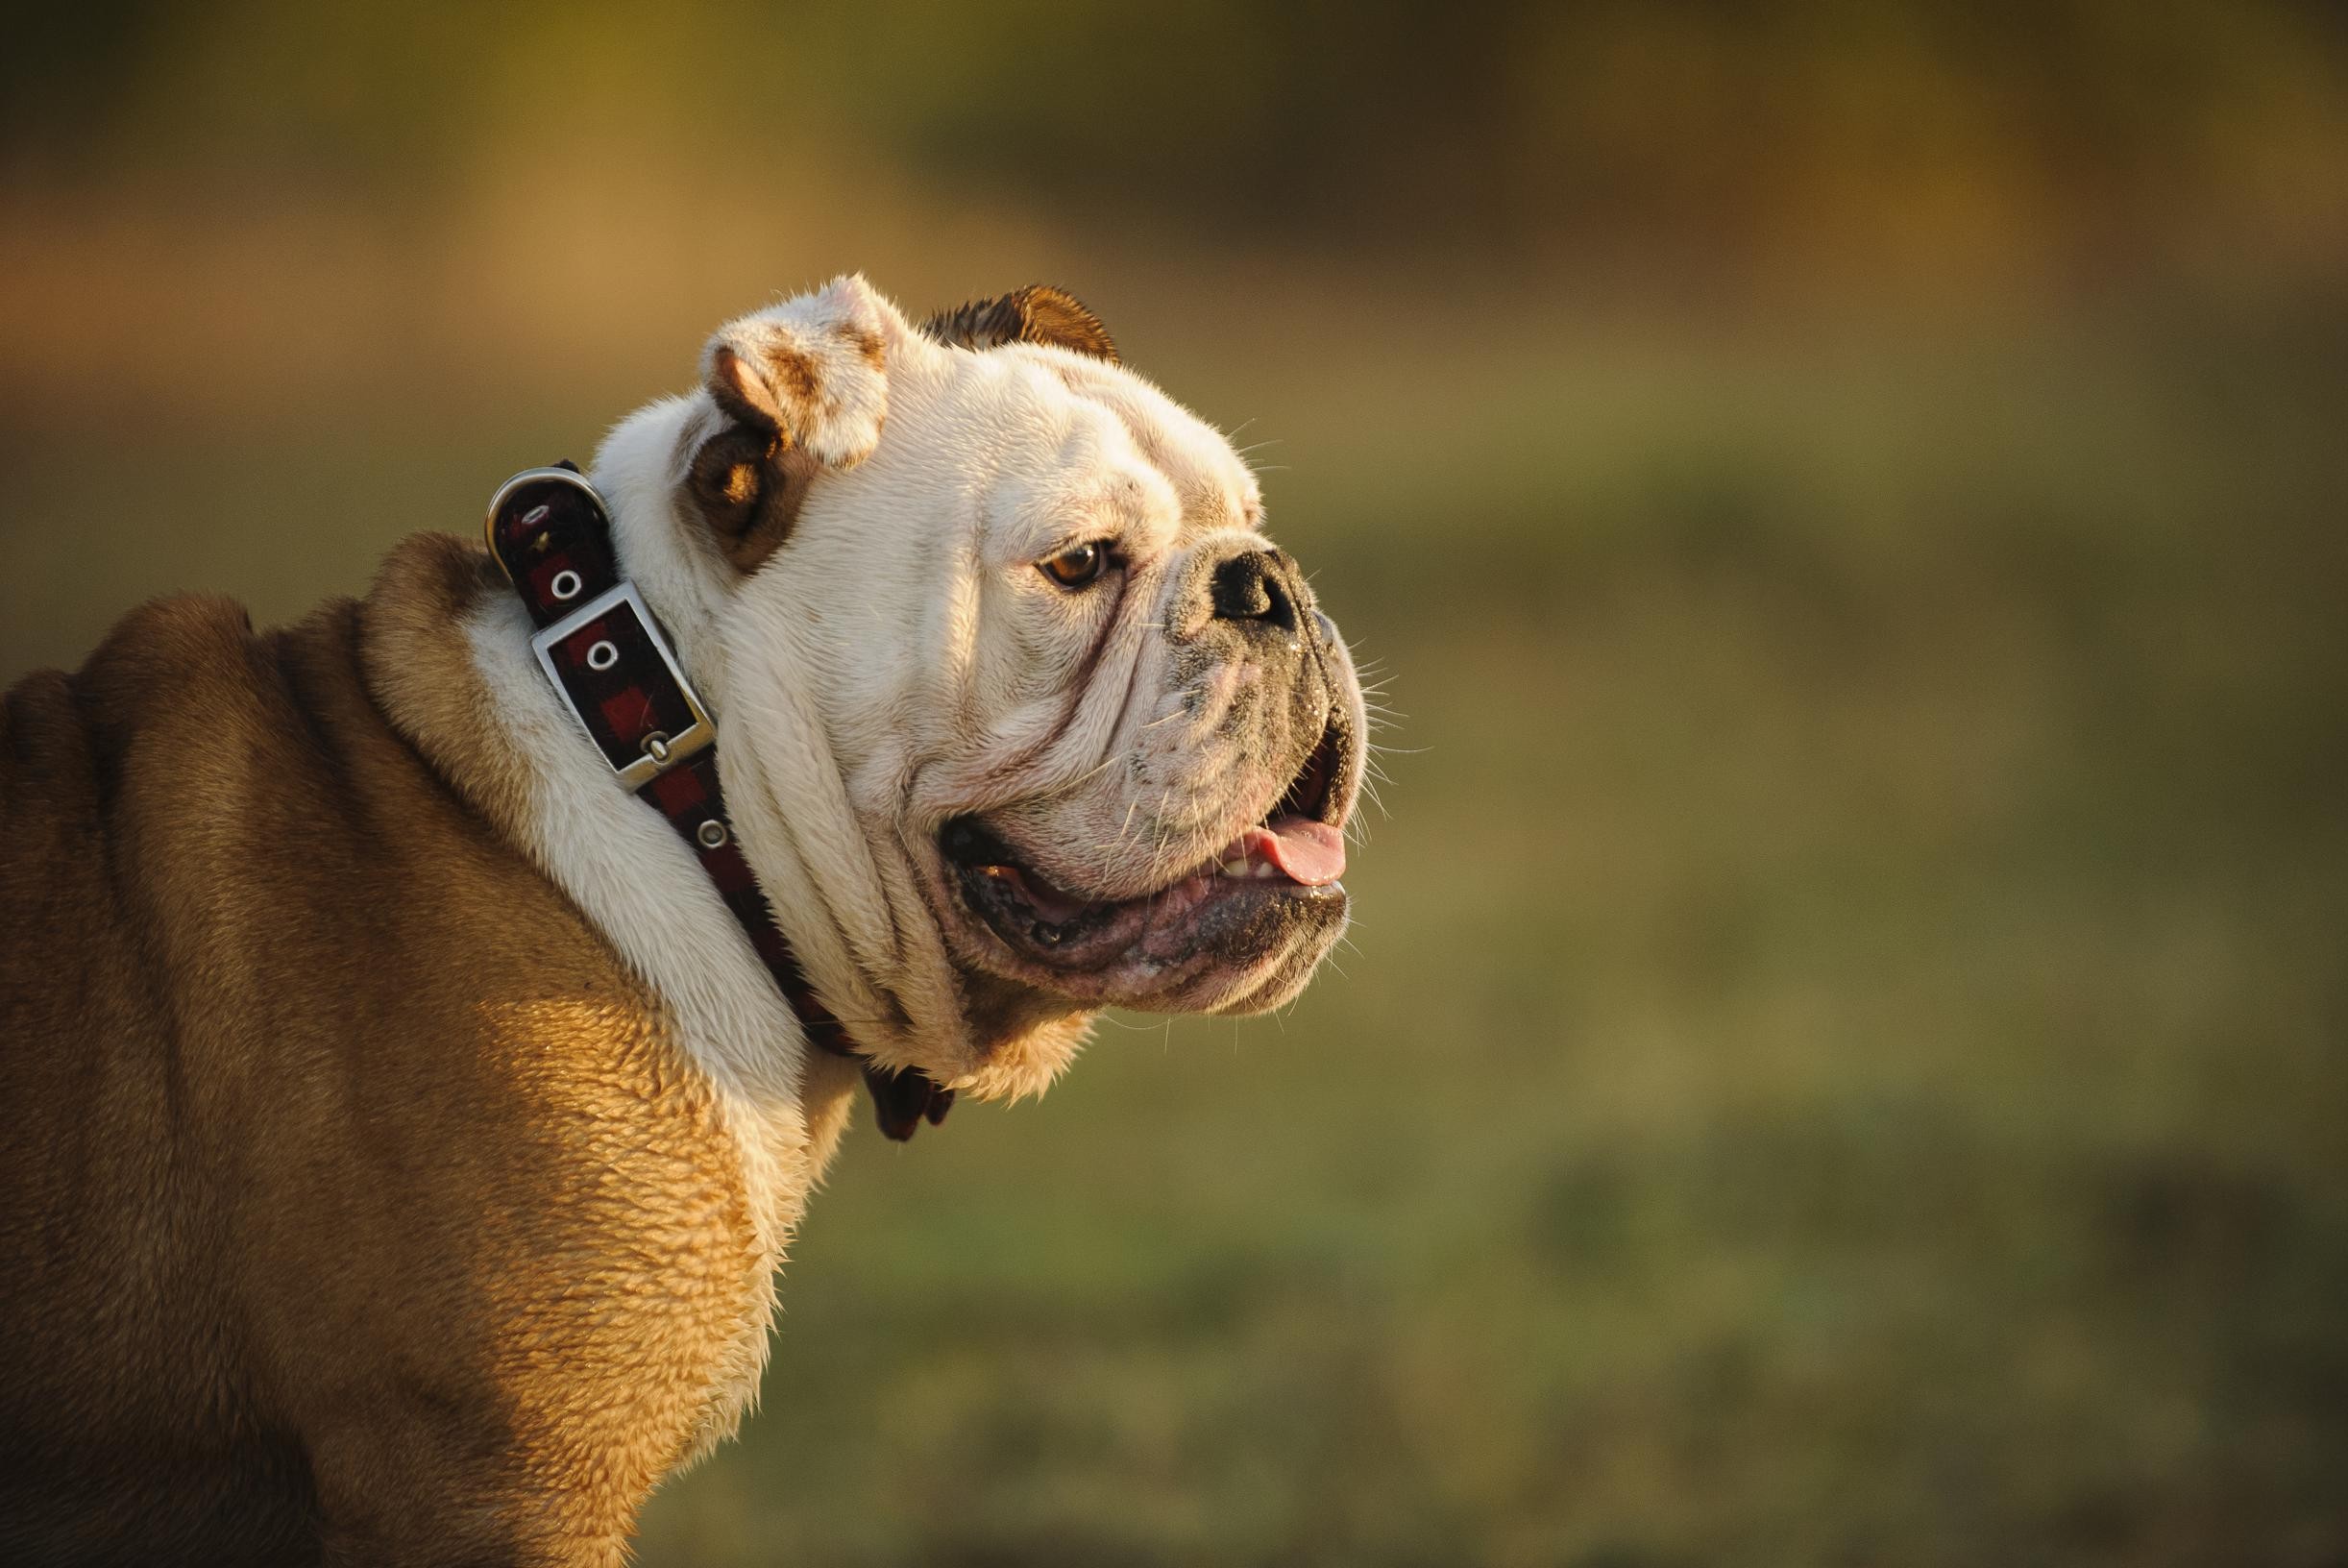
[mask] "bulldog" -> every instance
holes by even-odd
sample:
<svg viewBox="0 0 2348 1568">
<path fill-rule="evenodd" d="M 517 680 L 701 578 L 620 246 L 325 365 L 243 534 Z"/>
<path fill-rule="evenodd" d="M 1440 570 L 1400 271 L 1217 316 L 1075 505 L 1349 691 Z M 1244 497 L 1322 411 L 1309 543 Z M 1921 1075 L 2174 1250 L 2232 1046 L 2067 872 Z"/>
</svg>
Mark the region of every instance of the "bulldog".
<svg viewBox="0 0 2348 1568">
<path fill-rule="evenodd" d="M 616 758 L 560 671 L 524 586 L 580 582 L 436 532 L 398 545 L 367 596 L 262 633 L 229 600 L 177 597 L 132 612 L 77 673 L 28 675 L 0 707 L 0 1561 L 618 1564 L 648 1489 L 735 1430 L 762 1370 L 782 1251 L 868 1076 L 897 1135 L 958 1092 L 988 1099 L 1038 1092 L 1069 1063 L 1101 1007 L 1247 1015 L 1294 997 L 1347 920 L 1342 836 L 1363 770 L 1364 707 L 1346 648 L 1292 559 L 1265 541 L 1258 483 L 1224 437 L 1122 365 L 1103 326 L 1066 294 L 1036 287 L 915 323 L 855 276 L 725 325 L 701 353 L 699 386 L 624 419 L 575 485 L 608 517 L 610 562 L 692 705 L 710 798 L 688 811 L 661 793 L 688 763 L 666 730 Z"/>
</svg>

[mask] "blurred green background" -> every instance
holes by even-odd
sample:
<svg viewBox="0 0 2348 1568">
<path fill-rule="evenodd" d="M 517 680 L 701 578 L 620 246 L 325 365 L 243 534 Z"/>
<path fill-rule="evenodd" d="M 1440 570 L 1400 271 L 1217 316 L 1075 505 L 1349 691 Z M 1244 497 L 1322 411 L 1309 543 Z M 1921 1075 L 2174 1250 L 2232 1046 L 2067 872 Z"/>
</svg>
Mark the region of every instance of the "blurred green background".
<svg viewBox="0 0 2348 1568">
<path fill-rule="evenodd" d="M 403 532 L 473 529 L 490 488 L 689 378 L 707 330 L 772 294 L 857 267 L 916 310 L 1047 279 L 1099 308 L 1135 364 L 1256 450 L 1273 521 L 1384 684 L 1388 784 L 1356 857 L 1353 945 L 1288 1014 L 1245 1023 L 1117 1019 L 1041 1105 L 968 1109 L 902 1151 L 859 1129 L 795 1248 L 762 1407 L 740 1442 L 662 1490 L 644 1522 L 647 1563 L 2087 1564 L 2348 1562 L 2348 22 L 2313 3 L 1411 4 L 450 6 L 10 6 L 0 102 L 0 672 L 79 660 L 116 613 L 154 592 L 220 589 L 274 620 L 363 585 Z"/>
</svg>

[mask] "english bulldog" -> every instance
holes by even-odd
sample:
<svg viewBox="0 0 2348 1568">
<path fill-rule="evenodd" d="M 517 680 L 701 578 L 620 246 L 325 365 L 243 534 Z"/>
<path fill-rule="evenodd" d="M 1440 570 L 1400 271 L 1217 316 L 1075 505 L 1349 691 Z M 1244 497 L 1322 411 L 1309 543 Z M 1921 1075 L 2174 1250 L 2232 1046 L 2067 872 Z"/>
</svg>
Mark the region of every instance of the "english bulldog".
<svg viewBox="0 0 2348 1568">
<path fill-rule="evenodd" d="M 1039 1091 L 1068 1065 L 1101 1007 L 1248 1015 L 1294 997 L 1347 921 L 1342 836 L 1363 771 L 1364 706 L 1346 648 L 1293 560 L 1266 541 L 1258 482 L 1225 438 L 1122 364 L 1102 324 L 1063 292 L 1034 287 L 915 324 L 859 277 L 732 321 L 701 352 L 698 386 L 621 421 L 579 480 L 607 515 L 612 562 L 716 738 L 698 756 L 725 810 L 648 800 L 683 762 L 665 730 L 629 760 L 609 756 L 552 662 L 568 646 L 517 586 L 579 584 L 441 532 L 398 545 L 367 596 L 264 633 L 224 599 L 165 599 L 128 615 L 77 673 L 35 673 L 6 694 L 0 747 L 0 1562 L 618 1564 L 648 1489 L 734 1431 L 762 1371 L 782 1250 L 868 1075 L 896 1134 L 957 1092 L 988 1099 Z"/>
</svg>

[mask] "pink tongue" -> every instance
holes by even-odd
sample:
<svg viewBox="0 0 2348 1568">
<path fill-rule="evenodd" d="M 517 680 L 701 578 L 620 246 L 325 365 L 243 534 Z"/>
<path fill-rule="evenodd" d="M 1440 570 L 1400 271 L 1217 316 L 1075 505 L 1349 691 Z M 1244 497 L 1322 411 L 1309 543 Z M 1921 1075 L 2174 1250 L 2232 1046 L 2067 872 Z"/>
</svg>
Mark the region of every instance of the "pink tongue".
<svg viewBox="0 0 2348 1568">
<path fill-rule="evenodd" d="M 1342 833 L 1330 824 L 1295 816 L 1283 816 L 1264 827 L 1250 829 L 1243 842 L 1248 850 L 1273 862 L 1288 878 L 1307 886 L 1321 886 L 1336 881 L 1344 872 L 1346 861 Z"/>
</svg>

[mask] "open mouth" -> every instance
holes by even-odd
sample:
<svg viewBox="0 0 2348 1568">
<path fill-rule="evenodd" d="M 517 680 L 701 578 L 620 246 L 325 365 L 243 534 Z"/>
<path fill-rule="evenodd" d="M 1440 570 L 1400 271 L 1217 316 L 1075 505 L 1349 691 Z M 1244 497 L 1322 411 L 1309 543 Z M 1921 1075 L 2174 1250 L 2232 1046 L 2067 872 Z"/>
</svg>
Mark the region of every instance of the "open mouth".
<svg viewBox="0 0 2348 1568">
<path fill-rule="evenodd" d="M 1094 899 L 1053 884 L 974 816 L 953 819 L 940 831 L 940 849 L 956 873 L 966 904 L 1014 949 L 1053 968 L 1083 969 L 1127 955 L 1170 965 L 1204 945 L 1256 945 L 1245 938 L 1265 925 L 1270 906 L 1297 903 L 1343 908 L 1345 856 L 1336 789 L 1347 762 L 1348 733 L 1336 714 L 1278 801 L 1208 859 L 1184 870 L 1151 893 L 1124 899 Z"/>
</svg>

